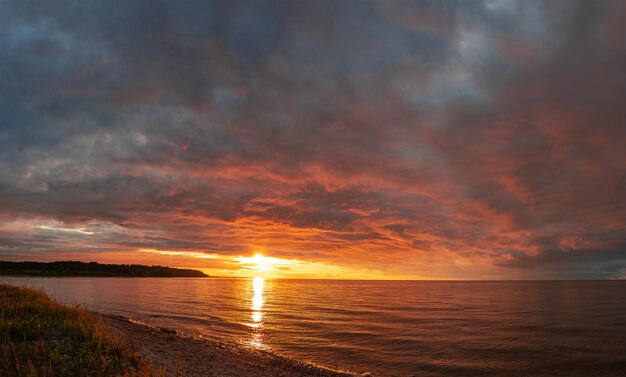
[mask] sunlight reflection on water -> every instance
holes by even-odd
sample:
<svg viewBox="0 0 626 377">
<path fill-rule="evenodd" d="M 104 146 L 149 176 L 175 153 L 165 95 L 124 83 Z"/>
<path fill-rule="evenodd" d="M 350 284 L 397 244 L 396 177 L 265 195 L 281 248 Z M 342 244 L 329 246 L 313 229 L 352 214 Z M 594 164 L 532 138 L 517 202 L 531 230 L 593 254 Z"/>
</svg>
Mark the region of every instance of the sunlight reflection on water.
<svg viewBox="0 0 626 377">
<path fill-rule="evenodd" d="M 249 325 L 255 329 L 252 334 L 252 339 L 250 344 L 258 348 L 263 348 L 264 346 L 262 340 L 262 328 L 263 312 L 262 310 L 264 302 L 263 295 L 265 282 L 264 278 L 257 277 L 252 280 L 253 295 L 251 309 L 251 315 L 252 323 Z"/>
</svg>

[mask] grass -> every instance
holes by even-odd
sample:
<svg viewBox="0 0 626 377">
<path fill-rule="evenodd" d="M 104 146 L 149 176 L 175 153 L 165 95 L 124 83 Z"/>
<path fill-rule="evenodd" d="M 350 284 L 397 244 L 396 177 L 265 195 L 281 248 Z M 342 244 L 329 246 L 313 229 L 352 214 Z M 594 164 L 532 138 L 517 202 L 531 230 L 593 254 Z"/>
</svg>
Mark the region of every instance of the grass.
<svg viewBox="0 0 626 377">
<path fill-rule="evenodd" d="M 52 377 L 56 376 L 97 377 L 119 376 L 132 377 L 154 377 L 163 375 L 163 371 L 157 372 L 137 355 L 124 348 L 119 339 L 108 331 L 100 319 L 81 308 L 65 306 L 47 297 L 42 291 L 0 284 L 0 377 Z"/>
</svg>

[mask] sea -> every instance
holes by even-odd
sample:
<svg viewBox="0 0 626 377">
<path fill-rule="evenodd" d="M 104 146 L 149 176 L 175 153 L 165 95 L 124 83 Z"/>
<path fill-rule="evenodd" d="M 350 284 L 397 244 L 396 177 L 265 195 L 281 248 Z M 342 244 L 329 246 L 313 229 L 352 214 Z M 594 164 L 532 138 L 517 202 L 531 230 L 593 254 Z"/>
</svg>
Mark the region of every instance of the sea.
<svg viewBox="0 0 626 377">
<path fill-rule="evenodd" d="M 2 282 L 41 289 L 62 303 L 83 306 L 90 310 L 125 316 L 150 325 L 173 329 L 188 335 L 205 337 L 262 349 L 302 361 L 335 369 L 381 377 L 404 376 L 626 376 L 626 281 L 366 281 L 203 278 L 86 278 L 0 277 Z"/>
</svg>

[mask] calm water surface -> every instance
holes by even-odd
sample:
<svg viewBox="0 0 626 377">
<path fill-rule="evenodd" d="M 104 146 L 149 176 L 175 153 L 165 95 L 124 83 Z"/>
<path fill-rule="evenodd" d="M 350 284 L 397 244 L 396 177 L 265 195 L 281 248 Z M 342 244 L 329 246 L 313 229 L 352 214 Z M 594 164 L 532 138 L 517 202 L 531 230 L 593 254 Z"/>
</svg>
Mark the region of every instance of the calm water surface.
<svg viewBox="0 0 626 377">
<path fill-rule="evenodd" d="M 178 329 L 182 332 L 238 342 L 318 364 L 360 373 L 368 371 L 375 376 L 438 376 L 509 375 L 626 376 L 626 281 L 583 282 L 413 282 L 229 279 L 91 278 L 48 278 L 2 277 L 0 281 L 40 288 L 64 303 L 84 305 L 93 310 L 132 317 L 152 325 Z"/>
</svg>

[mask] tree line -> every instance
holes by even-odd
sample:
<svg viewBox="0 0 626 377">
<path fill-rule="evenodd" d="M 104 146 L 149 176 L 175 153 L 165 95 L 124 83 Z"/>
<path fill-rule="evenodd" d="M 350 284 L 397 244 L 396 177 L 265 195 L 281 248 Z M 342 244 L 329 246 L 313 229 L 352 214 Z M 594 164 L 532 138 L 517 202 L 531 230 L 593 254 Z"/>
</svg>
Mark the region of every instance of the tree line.
<svg viewBox="0 0 626 377">
<path fill-rule="evenodd" d="M 209 277 L 201 271 L 190 269 L 184 269 L 161 266 L 150 266 L 134 264 L 102 264 L 95 262 L 63 261 L 49 262 L 33 262 L 29 261 L 23 262 L 0 261 L 0 274 L 5 275 L 24 275 L 47 276 L 80 276 L 125 277 Z"/>
</svg>

